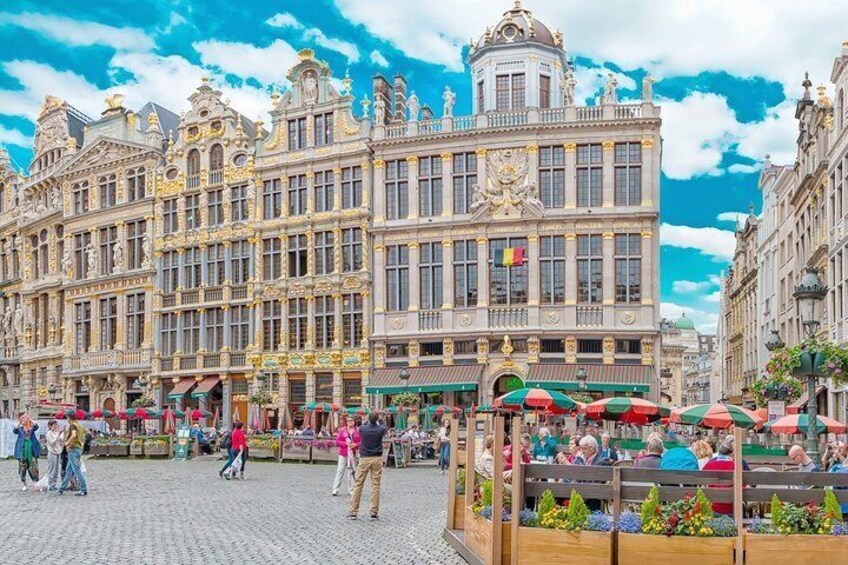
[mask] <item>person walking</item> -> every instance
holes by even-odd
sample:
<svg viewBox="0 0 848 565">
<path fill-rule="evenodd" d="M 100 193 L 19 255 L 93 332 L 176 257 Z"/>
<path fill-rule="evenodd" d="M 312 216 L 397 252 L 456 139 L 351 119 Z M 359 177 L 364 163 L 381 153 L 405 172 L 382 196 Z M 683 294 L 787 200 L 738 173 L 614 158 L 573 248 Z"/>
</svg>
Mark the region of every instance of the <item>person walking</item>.
<svg viewBox="0 0 848 565">
<path fill-rule="evenodd" d="M 358 431 L 361 439 L 360 458 L 357 468 L 354 487 L 347 516 L 348 520 L 353 520 L 357 519 L 363 489 L 366 478 L 370 473 L 371 479 L 370 520 L 377 520 L 379 515 L 380 489 L 382 470 L 383 439 L 387 432 L 386 426 L 379 422 L 377 413 L 373 412 L 368 415 L 368 423 L 360 427 Z"/>
<path fill-rule="evenodd" d="M 245 434 L 243 430 L 243 423 L 238 421 L 233 424 L 233 430 L 230 436 L 230 445 L 228 453 L 228 460 L 219 472 L 219 476 L 230 480 L 230 474 L 225 475 L 224 473 L 232 466 L 237 456 L 242 454 L 245 448 L 246 444 Z"/>
<path fill-rule="evenodd" d="M 68 426 L 65 433 L 65 446 L 68 452 L 68 466 L 58 491 L 54 493 L 61 496 L 68 487 L 72 477 L 76 477 L 80 489 L 75 496 L 87 496 L 87 486 L 84 474 L 81 469 L 80 462 L 85 439 L 85 431 L 82 425 L 78 421 L 75 413 L 68 414 Z"/>
<path fill-rule="evenodd" d="M 442 475 L 449 466 L 450 452 L 450 420 L 445 417 L 442 427 L 440 428 L 438 437 L 440 445 L 439 450 L 439 470 Z"/>
<path fill-rule="evenodd" d="M 18 424 L 13 428 L 13 432 L 17 437 L 15 442 L 14 455 L 19 462 L 19 473 L 20 479 L 23 484 L 22 490 L 26 492 L 27 488 L 26 476 L 29 475 L 34 484 L 38 482 L 39 478 L 39 472 L 37 459 L 40 455 L 41 447 L 40 443 L 37 438 L 36 433 L 39 428 L 38 424 L 33 422 L 27 413 L 23 412 L 19 415 Z"/>
<path fill-rule="evenodd" d="M 48 469 L 48 492 L 52 492 L 56 490 L 59 485 L 61 466 L 61 459 L 64 443 L 62 432 L 58 430 L 58 425 L 55 419 L 48 420 L 48 430 L 46 434 L 46 445 L 48 453 L 47 459 Z"/>
<path fill-rule="evenodd" d="M 337 468 L 332 490 L 332 496 L 338 496 L 339 492 L 345 473 L 350 469 L 355 469 L 355 458 L 361 442 L 361 437 L 356 427 L 354 418 L 349 415 L 346 419 L 346 426 L 341 429 L 337 435 L 336 442 L 339 452 Z M 352 485 L 350 485 L 348 494 L 352 493 Z"/>
</svg>

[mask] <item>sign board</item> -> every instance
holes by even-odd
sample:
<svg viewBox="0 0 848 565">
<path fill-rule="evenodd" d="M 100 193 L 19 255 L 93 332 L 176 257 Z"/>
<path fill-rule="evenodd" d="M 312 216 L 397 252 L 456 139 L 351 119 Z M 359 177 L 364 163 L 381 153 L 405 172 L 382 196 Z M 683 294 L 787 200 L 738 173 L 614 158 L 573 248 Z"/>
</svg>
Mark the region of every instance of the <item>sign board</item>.
<svg viewBox="0 0 848 565">
<path fill-rule="evenodd" d="M 398 440 L 392 440 L 392 448 L 394 456 L 395 468 L 403 468 L 406 466 L 405 459 L 404 446 L 402 441 Z"/>
<path fill-rule="evenodd" d="M 785 416 L 786 404 L 784 401 L 769 401 L 767 409 L 768 413 L 768 421 L 771 422 Z"/>
<path fill-rule="evenodd" d="M 186 460 L 188 457 L 190 446 L 190 436 L 191 428 L 185 424 L 180 424 L 177 430 L 177 435 L 176 433 L 177 440 L 175 450 L 174 460 Z"/>
<path fill-rule="evenodd" d="M 524 383 L 519 377 L 515 376 L 511 376 L 507 378 L 505 385 L 506 392 L 510 392 L 524 388 Z"/>
</svg>

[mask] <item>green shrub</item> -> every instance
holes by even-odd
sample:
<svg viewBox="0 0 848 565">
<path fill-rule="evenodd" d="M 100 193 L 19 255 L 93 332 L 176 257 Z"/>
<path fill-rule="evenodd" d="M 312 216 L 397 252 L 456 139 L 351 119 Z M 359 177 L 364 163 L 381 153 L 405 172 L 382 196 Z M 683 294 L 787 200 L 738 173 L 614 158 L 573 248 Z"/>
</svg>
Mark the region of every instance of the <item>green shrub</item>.
<svg viewBox="0 0 848 565">
<path fill-rule="evenodd" d="M 556 506 L 556 502 L 551 490 L 547 489 L 543 494 L 538 504 L 538 515 L 542 516 L 548 513 L 552 509 Z"/>
<path fill-rule="evenodd" d="M 831 489 L 827 489 L 824 494 L 823 509 L 826 516 L 833 522 L 842 522 L 842 516 L 841 507 L 834 493 Z"/>
<path fill-rule="evenodd" d="M 571 493 L 568 509 L 568 520 L 574 530 L 580 530 L 584 529 L 589 519 L 590 511 L 581 495 L 573 490 Z"/>
</svg>

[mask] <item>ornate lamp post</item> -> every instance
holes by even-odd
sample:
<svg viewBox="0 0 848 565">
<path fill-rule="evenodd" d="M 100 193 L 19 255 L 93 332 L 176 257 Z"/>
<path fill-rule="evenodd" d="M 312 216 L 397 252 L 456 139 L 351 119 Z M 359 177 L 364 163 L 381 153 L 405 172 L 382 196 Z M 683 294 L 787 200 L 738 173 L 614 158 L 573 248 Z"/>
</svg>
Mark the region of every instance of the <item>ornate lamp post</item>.
<svg viewBox="0 0 848 565">
<path fill-rule="evenodd" d="M 402 382 L 403 382 L 405 391 L 408 387 L 408 381 L 410 377 L 409 371 L 405 368 L 403 368 L 399 371 L 398 376 Z"/>
<path fill-rule="evenodd" d="M 773 352 L 783 348 L 785 344 L 781 338 L 777 330 L 772 330 L 769 336 L 764 344 L 766 348 L 769 352 Z"/>
<path fill-rule="evenodd" d="M 794 296 L 796 300 L 798 313 L 806 338 L 813 338 L 818 332 L 820 326 L 822 303 L 827 293 L 827 287 L 820 279 L 816 268 L 807 266 L 800 282 L 795 288 Z M 816 428 L 817 412 L 816 385 L 819 374 L 819 367 L 823 361 L 823 353 L 804 351 L 801 356 L 798 374 L 806 374 L 807 378 L 808 400 L 807 408 L 808 416 L 808 426 L 806 444 L 807 453 L 811 458 L 816 459 L 818 442 Z"/>
<path fill-rule="evenodd" d="M 578 386 L 581 391 L 585 391 L 587 387 L 587 373 L 583 367 L 578 367 L 576 374 L 576 378 Z"/>
</svg>

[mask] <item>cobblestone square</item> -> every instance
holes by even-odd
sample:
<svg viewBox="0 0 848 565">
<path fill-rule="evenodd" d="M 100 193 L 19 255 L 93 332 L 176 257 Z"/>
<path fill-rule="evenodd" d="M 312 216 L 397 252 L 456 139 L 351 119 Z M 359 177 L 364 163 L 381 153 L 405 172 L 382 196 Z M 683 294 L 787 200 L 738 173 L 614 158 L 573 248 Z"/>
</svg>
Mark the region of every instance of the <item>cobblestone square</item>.
<svg viewBox="0 0 848 565">
<path fill-rule="evenodd" d="M 336 466 L 268 463 L 248 461 L 245 481 L 224 481 L 216 475 L 221 462 L 211 460 L 173 461 L 87 459 L 90 495 L 83 499 L 67 493 L 60 497 L 32 491 L 21 492 L 15 461 L 0 461 L 0 564 L 25 563 L 51 564 L 63 562 L 120 565 L 251 563 L 311 563 L 382 564 L 401 563 L 460 564 L 465 562 L 440 538 L 445 522 L 446 480 L 433 469 L 388 469 L 384 472 L 380 521 L 372 523 L 367 520 L 369 486 L 365 490 L 359 521 L 349 522 L 344 519 L 349 496 L 330 497 L 330 489 Z M 46 461 L 40 460 L 41 473 L 46 473 Z"/>
</svg>

